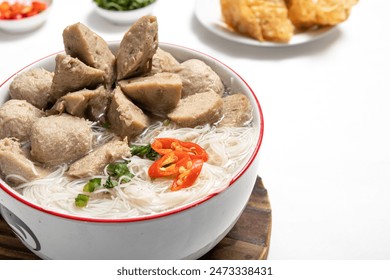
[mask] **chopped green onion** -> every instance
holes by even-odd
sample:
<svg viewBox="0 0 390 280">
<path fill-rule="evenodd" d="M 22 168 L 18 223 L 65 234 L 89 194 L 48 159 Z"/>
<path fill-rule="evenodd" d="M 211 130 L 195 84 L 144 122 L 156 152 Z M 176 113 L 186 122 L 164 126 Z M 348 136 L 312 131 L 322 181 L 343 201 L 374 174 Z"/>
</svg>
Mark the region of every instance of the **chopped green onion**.
<svg viewBox="0 0 390 280">
<path fill-rule="evenodd" d="M 84 194 L 78 194 L 78 195 L 75 199 L 75 204 L 76 206 L 81 208 L 86 206 L 87 205 L 89 200 L 89 196 Z"/>
<path fill-rule="evenodd" d="M 109 174 L 117 179 L 118 179 L 123 176 L 126 176 L 132 178 L 135 176 L 129 171 L 127 164 L 129 163 L 127 162 L 123 162 L 125 163 L 112 163 L 107 166 L 107 170 Z"/>
<path fill-rule="evenodd" d="M 101 179 L 99 178 L 96 178 L 89 180 L 87 184 L 85 185 L 84 186 L 83 191 L 86 192 L 93 192 L 93 191 L 101 186 Z"/>
<path fill-rule="evenodd" d="M 103 186 L 105 186 L 103 187 L 109 189 L 113 188 L 118 185 L 117 181 L 114 181 L 110 178 L 112 177 L 110 175 Z"/>
</svg>

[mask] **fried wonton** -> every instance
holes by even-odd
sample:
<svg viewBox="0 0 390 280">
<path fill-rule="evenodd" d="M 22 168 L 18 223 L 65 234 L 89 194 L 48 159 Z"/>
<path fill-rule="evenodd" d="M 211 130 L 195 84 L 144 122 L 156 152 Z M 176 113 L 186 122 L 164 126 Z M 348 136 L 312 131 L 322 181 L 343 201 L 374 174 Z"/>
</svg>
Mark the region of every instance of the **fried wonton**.
<svg viewBox="0 0 390 280">
<path fill-rule="evenodd" d="M 288 9 L 288 15 L 290 19 L 295 26 L 299 28 L 307 28 L 318 25 L 321 26 L 335 25 L 344 21 L 348 18 L 352 7 L 357 4 L 358 0 L 286 0 L 287 5 Z"/>
<path fill-rule="evenodd" d="M 220 0 L 222 16 L 226 24 L 236 32 L 247 35 L 261 41 L 288 42 L 294 34 L 294 27 L 288 17 L 288 11 L 284 0 Z"/>
</svg>

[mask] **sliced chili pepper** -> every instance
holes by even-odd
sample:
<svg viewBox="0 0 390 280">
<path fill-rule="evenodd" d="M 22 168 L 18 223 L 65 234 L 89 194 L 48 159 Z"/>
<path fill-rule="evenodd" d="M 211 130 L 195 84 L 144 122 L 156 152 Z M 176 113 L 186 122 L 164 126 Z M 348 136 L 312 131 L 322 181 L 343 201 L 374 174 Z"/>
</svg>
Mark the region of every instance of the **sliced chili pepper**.
<svg viewBox="0 0 390 280">
<path fill-rule="evenodd" d="M 171 152 L 166 154 L 162 157 L 154 162 L 150 167 L 148 171 L 148 173 L 151 178 L 155 178 L 171 176 L 176 175 L 179 173 L 179 167 L 191 160 L 188 154 L 181 152 L 174 151 L 176 152 Z"/>
<path fill-rule="evenodd" d="M 186 163 L 188 164 L 179 168 L 179 174 L 173 182 L 171 186 L 171 191 L 175 191 L 179 190 L 183 188 L 187 188 L 193 185 L 195 181 L 198 177 L 202 169 L 203 165 L 203 160 L 201 159 L 195 159 Z"/>
<path fill-rule="evenodd" d="M 151 146 L 155 151 L 161 155 L 164 155 L 173 151 L 179 151 L 188 153 L 191 157 L 192 158 L 200 158 L 205 161 L 207 161 L 208 157 L 207 153 L 202 147 L 195 143 L 191 142 L 180 141 L 180 140 L 172 138 L 157 138 L 151 145 Z"/>
<path fill-rule="evenodd" d="M 9 3 L 8 1 L 4 1 L 0 3 L 0 19 L 4 19 L 15 20 L 24 18 L 32 16 L 37 14 L 43 11 L 47 8 L 47 4 L 43 2 L 38 1 L 34 1 L 33 0 L 31 4 L 25 4 L 21 2 L 19 2 Z"/>
</svg>

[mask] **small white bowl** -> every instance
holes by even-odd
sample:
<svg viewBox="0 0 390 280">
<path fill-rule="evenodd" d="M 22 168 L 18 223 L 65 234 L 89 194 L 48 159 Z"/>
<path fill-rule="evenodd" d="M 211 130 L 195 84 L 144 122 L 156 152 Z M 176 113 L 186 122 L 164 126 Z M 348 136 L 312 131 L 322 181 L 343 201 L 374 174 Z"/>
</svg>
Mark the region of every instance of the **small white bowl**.
<svg viewBox="0 0 390 280">
<path fill-rule="evenodd" d="M 39 27 L 46 21 L 52 6 L 53 0 L 41 0 L 39 1 L 44 2 L 47 4 L 47 8 L 43 11 L 36 15 L 29 17 L 21 19 L 14 20 L 0 19 L 0 30 L 2 30 L 9 33 L 23 33 L 31 31 L 38 28 Z"/>
<path fill-rule="evenodd" d="M 95 2 L 95 9 L 98 14 L 102 17 L 111 22 L 118 25 L 127 25 L 133 23 L 143 16 L 152 14 L 155 7 L 157 3 L 157 0 L 156 1 L 144 7 L 132 10 L 126 11 L 119 11 L 109 10 L 99 7 Z"/>
</svg>

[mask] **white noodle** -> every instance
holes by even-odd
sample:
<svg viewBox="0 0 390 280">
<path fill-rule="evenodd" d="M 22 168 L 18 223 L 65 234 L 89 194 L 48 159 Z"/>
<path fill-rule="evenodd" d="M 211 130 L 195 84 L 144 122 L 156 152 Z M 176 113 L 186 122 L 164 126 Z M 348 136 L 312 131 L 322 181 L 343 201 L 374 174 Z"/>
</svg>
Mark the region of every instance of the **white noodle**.
<svg viewBox="0 0 390 280">
<path fill-rule="evenodd" d="M 136 156 L 127 159 L 130 172 L 136 176 L 129 181 L 123 181 L 117 186 L 111 189 L 99 189 L 92 194 L 87 206 L 82 208 L 75 207 L 75 197 L 83 191 L 83 187 L 92 178 L 87 178 L 71 181 L 66 175 L 67 165 L 61 166 L 45 178 L 21 184 L 16 189 L 22 193 L 27 199 L 47 209 L 78 216 L 100 218 L 120 218 L 137 217 L 159 213 L 189 204 L 225 187 L 253 152 L 255 142 L 255 131 L 252 127 L 219 128 L 209 125 L 193 128 L 176 128 L 173 124 L 165 125 L 161 122 L 157 122 L 135 140 L 132 144 L 140 145 L 149 144 L 157 137 L 169 137 L 197 143 L 206 149 L 209 156 L 208 162 L 204 163 L 201 174 L 192 187 L 173 192 L 169 190 L 173 179 L 160 178 L 152 180 L 148 175 L 148 169 L 153 162 L 147 159 L 143 159 Z M 101 145 L 113 137 L 103 129 L 94 128 L 95 137 Z M 106 168 L 103 175 L 93 177 L 105 180 L 109 177 Z"/>
</svg>

